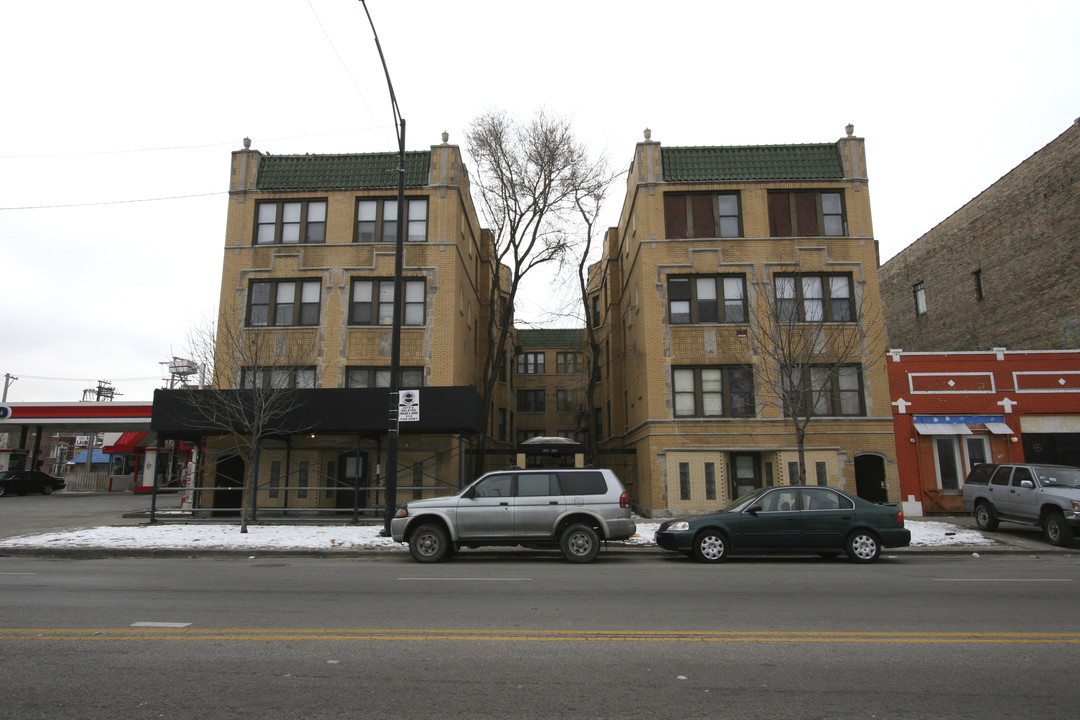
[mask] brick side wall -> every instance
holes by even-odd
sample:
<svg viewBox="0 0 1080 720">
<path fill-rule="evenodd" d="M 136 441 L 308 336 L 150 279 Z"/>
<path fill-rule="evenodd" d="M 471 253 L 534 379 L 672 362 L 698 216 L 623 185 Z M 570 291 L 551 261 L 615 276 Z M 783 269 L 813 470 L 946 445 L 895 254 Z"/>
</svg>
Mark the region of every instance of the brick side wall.
<svg viewBox="0 0 1080 720">
<path fill-rule="evenodd" d="M 1075 278 L 1080 259 L 1080 125 L 1074 125 L 881 267 L 880 280 L 890 347 L 912 351 L 985 350 L 996 346 L 1012 349 L 1068 349 L 1080 347 L 1080 287 Z M 916 316 L 913 286 L 923 282 L 927 300 L 927 313 Z M 980 271 L 984 297 L 977 298 L 974 272 Z"/>
</svg>

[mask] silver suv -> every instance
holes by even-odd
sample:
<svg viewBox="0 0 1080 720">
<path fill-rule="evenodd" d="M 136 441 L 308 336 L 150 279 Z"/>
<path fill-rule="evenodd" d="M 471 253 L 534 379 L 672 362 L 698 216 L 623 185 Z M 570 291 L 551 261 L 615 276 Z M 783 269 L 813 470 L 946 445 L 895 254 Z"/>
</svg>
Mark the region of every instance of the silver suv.
<svg viewBox="0 0 1080 720">
<path fill-rule="evenodd" d="M 419 562 L 438 562 L 452 555 L 458 548 L 498 545 L 522 545 L 530 547 L 559 547 L 564 557 L 571 562 L 586 563 L 596 558 L 602 540 L 626 540 L 637 531 L 631 516 L 629 497 L 615 473 L 606 469 L 549 469 L 527 470 L 513 469 L 485 474 L 459 493 L 449 496 L 412 501 L 400 506 L 391 522 L 391 535 L 396 542 L 408 542 L 411 556 Z"/>
<path fill-rule="evenodd" d="M 1057 546 L 1071 546 L 1074 536 L 1074 528 L 1080 528 L 1080 468 L 1068 466 L 1036 464 L 981 464 L 972 469 L 965 481 L 963 492 L 963 506 L 974 513 L 977 526 L 983 530 L 994 531 L 1001 520 L 1040 526 L 1049 542 Z"/>
</svg>

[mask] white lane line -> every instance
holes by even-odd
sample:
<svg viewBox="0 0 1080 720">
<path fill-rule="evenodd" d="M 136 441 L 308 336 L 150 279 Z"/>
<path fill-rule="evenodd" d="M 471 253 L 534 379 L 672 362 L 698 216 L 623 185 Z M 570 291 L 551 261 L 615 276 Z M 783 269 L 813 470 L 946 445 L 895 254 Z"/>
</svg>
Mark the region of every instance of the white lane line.
<svg viewBox="0 0 1080 720">
<path fill-rule="evenodd" d="M 193 623 L 163 622 L 137 622 L 131 624 L 131 627 L 150 628 L 185 628 L 191 626 Z"/>
</svg>

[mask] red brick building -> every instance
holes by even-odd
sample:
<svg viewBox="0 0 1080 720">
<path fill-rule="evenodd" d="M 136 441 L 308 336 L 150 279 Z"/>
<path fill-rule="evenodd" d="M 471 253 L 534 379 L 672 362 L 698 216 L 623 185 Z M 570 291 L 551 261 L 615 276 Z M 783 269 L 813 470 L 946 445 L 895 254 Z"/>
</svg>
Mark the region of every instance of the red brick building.
<svg viewBox="0 0 1080 720">
<path fill-rule="evenodd" d="M 916 352 L 890 351 L 886 358 L 890 387 L 901 492 L 909 513 L 921 507 L 926 514 L 961 512 L 963 480 L 971 466 L 983 462 L 1041 462 L 1080 465 L 1080 351 L 1009 351 L 997 348 L 981 352 Z"/>
</svg>

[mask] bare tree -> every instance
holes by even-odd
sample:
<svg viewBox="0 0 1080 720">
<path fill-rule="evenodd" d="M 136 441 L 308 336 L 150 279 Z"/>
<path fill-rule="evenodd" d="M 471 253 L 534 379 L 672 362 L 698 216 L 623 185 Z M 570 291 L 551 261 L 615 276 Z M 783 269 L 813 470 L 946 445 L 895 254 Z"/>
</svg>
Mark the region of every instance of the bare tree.
<svg viewBox="0 0 1080 720">
<path fill-rule="evenodd" d="M 580 216 L 584 231 L 584 240 L 579 250 L 577 266 L 577 275 L 581 314 L 584 319 L 585 380 L 584 397 L 584 422 L 587 429 L 586 435 L 588 456 L 593 464 L 597 464 L 599 460 L 599 444 L 598 429 L 594 421 L 596 405 L 596 386 L 599 379 L 595 370 L 601 351 L 602 338 L 598 335 L 601 327 L 593 315 L 595 310 L 591 306 L 591 283 L 602 275 L 598 267 L 594 277 L 590 272 L 594 239 L 603 242 L 604 232 L 597 227 L 600 212 L 609 187 L 617 176 L 606 172 L 606 165 L 600 167 L 592 183 L 581 188 L 575 198 L 575 207 Z"/>
<path fill-rule="evenodd" d="M 481 213 L 492 232 L 492 256 L 487 260 L 492 277 L 487 303 L 490 310 L 485 329 L 488 352 L 484 362 L 482 419 L 485 430 L 478 445 L 478 458 L 482 465 L 494 391 L 513 328 L 513 307 L 521 282 L 533 269 L 554 262 L 561 262 L 580 241 L 571 227 L 577 211 L 576 201 L 606 175 L 605 162 L 592 159 L 583 144 L 574 137 L 568 121 L 539 112 L 528 124 L 520 124 L 499 111 L 475 118 L 467 133 L 467 149 L 477 168 L 475 182 Z"/>
<path fill-rule="evenodd" d="M 882 316 L 867 317 L 848 277 L 808 273 L 764 275 L 760 281 L 747 318 L 751 345 L 759 361 L 752 364 L 755 384 L 762 391 L 758 396 L 760 402 L 773 404 L 791 423 L 798 449 L 799 484 L 806 483 L 805 441 L 808 427 L 814 419 L 823 416 L 858 415 L 865 411 L 864 377 L 880 359 L 884 329 Z"/>
<path fill-rule="evenodd" d="M 189 352 L 210 382 L 198 388 L 186 388 L 177 392 L 182 393 L 185 420 L 205 434 L 216 434 L 227 443 L 225 452 L 243 458 L 246 470 L 242 488 L 240 533 L 245 533 L 252 516 L 256 491 L 259 453 L 264 441 L 272 437 L 286 437 L 307 431 L 311 426 L 299 411 L 304 403 L 300 389 L 315 387 L 317 347 L 315 334 L 306 332 L 292 334 L 265 329 L 209 325 L 192 331 L 189 337 Z"/>
</svg>

